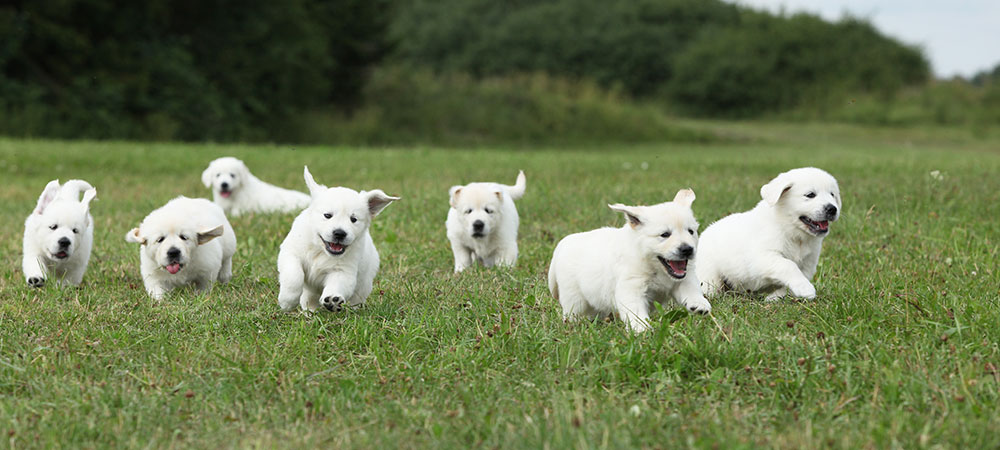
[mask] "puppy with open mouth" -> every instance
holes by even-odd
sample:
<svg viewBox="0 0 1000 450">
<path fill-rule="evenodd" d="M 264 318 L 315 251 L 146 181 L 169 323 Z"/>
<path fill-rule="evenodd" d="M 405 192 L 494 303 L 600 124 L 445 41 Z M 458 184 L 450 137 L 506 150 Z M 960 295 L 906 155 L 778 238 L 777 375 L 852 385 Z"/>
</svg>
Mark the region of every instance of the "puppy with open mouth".
<svg viewBox="0 0 1000 450">
<path fill-rule="evenodd" d="M 372 220 L 388 205 L 399 198 L 389 196 L 380 190 L 358 192 L 344 187 L 328 188 L 315 182 L 307 166 L 304 170 L 304 178 L 311 195 L 310 205 L 297 216 L 288 235 L 281 244 L 277 262 L 280 287 L 278 302 L 283 311 L 292 311 L 298 306 L 303 310 L 313 312 L 322 307 L 329 311 L 340 311 L 345 306 L 363 304 L 372 291 L 374 279 L 380 266 L 379 255 L 369 232 Z"/>
<path fill-rule="evenodd" d="M 798 168 L 780 174 L 759 189 L 762 199 L 752 210 L 727 216 L 710 225 L 702 234 L 700 251 L 697 259 L 698 275 L 706 295 L 712 296 L 724 290 L 767 293 L 767 300 L 776 300 L 790 293 L 796 297 L 811 299 L 817 295 L 811 280 L 815 274 L 824 238 L 829 234 L 830 224 L 839 218 L 842 208 L 842 201 L 837 180 L 825 171 L 815 168 Z"/>
<path fill-rule="evenodd" d="M 93 243 L 93 221 L 89 209 L 90 202 L 96 197 L 96 190 L 88 183 L 82 180 L 71 180 L 62 185 L 56 180 L 51 180 L 40 195 L 35 209 L 26 219 L 23 240 L 23 263 L 22 268 L 28 284 L 33 287 L 42 287 L 48 278 L 53 278 L 62 284 L 75 286 L 80 284 L 87 268 Z"/>
<path fill-rule="evenodd" d="M 236 250 L 236 238 L 234 232 L 221 208 L 207 199 L 194 199 L 181 196 L 170 201 L 162 207 L 149 214 L 138 227 L 126 233 L 126 241 L 140 244 L 140 269 L 146 290 L 153 299 L 160 300 L 171 290 L 182 286 L 193 285 L 200 290 L 210 289 L 216 281 L 226 283 L 232 278 L 232 258 Z"/>
<path fill-rule="evenodd" d="M 611 209 L 625 215 L 627 222 L 622 228 L 604 228 L 570 235 L 561 240 L 555 249 L 548 273 L 548 283 L 551 294 L 561 303 L 564 318 L 571 321 L 579 317 L 600 317 L 615 313 L 634 331 L 641 332 L 649 328 L 649 314 L 653 302 L 664 304 L 670 299 L 693 312 L 708 313 L 712 307 L 702 294 L 692 263 L 698 243 L 697 223 L 691 208 L 696 195 L 689 188 L 678 191 L 673 201 L 651 206 L 608 205 Z"/>
<path fill-rule="evenodd" d="M 220 206 L 227 215 L 235 217 L 245 213 L 258 212 L 267 213 L 300 211 L 309 204 L 310 197 L 304 193 L 279 187 L 265 182 L 253 175 L 243 161 L 233 157 L 223 157 L 212 161 L 202 174 L 202 181 L 205 186 L 212 188 L 214 202 Z"/>
<path fill-rule="evenodd" d="M 450 241 L 454 257 L 454 272 L 460 272 L 477 262 L 488 268 L 494 265 L 513 266 L 516 262 L 518 255 L 517 237 L 519 224 L 519 216 L 514 202 L 523 196 L 526 186 L 525 174 L 521 170 L 514 186 L 483 182 L 472 183 L 462 186 L 454 186 L 449 190 L 450 206 L 446 222 L 447 235 Z"/>
</svg>

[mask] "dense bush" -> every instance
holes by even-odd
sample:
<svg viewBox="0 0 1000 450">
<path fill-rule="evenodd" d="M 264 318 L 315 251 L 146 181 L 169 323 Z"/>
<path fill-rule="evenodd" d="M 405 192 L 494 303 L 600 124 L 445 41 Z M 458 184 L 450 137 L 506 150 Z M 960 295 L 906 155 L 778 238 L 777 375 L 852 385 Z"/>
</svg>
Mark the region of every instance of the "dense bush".
<svg viewBox="0 0 1000 450">
<path fill-rule="evenodd" d="M 490 76 L 529 72 L 544 72 L 558 76 L 593 80 L 606 87 L 619 86 L 632 95 L 643 96 L 655 93 L 671 77 L 674 57 L 699 33 L 719 27 L 734 26 L 739 20 L 738 7 L 715 0 L 646 0 L 624 1 L 589 0 L 412 0 L 405 2 L 390 30 L 397 45 L 395 55 L 397 61 L 429 67 L 446 72 L 467 72 L 477 76 Z"/>
<path fill-rule="evenodd" d="M 798 15 L 780 18 L 758 13 L 746 13 L 742 25 L 702 35 L 677 58 L 674 77 L 670 82 L 670 96 L 689 111 L 713 115 L 750 115 L 807 105 L 827 105 L 852 95 L 872 94 L 888 98 L 905 86 L 927 82 L 930 68 L 919 50 L 905 46 L 881 35 L 868 23 L 853 19 L 830 23 L 812 15 Z"/>
<path fill-rule="evenodd" d="M 287 1 L 248 0 L 236 3 L 220 0 L 92 0 L 24 1 L 0 5 L 0 114 L 0 131 L 6 134 L 104 138 L 231 139 L 259 139 L 270 135 L 273 122 L 305 108 L 356 103 L 367 69 L 384 52 L 383 37 L 388 16 L 385 0 Z"/>
<path fill-rule="evenodd" d="M 348 117 L 335 113 L 314 112 L 295 119 L 285 129 L 289 136 L 304 142 L 335 142 L 370 145 L 419 143 L 440 145 L 515 144 L 564 144 L 585 145 L 591 143 L 658 141 L 706 141 L 718 139 L 712 134 L 683 127 L 667 117 L 656 107 L 638 105 L 622 95 L 601 88 L 592 82 L 557 79 L 542 73 L 537 74 L 478 79 L 462 74 L 435 74 L 427 70 L 412 70 L 395 67 L 382 67 L 374 73 L 365 91 L 366 105 Z"/>
</svg>

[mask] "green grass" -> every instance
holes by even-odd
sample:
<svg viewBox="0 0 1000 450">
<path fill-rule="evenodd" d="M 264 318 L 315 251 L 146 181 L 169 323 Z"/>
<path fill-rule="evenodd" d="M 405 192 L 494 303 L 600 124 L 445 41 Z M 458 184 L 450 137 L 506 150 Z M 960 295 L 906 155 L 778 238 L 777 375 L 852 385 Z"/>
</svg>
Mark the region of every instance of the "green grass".
<svg viewBox="0 0 1000 450">
<path fill-rule="evenodd" d="M 1000 275 L 997 271 L 1000 207 L 1000 140 L 977 140 L 941 132 L 747 124 L 701 126 L 749 138 L 742 144 L 653 144 L 601 148 L 513 150 L 499 148 L 462 151 L 427 148 L 317 148 L 0 140 L 0 259 L 0 394 L 0 437 L 10 447 L 229 447 L 664 448 L 693 447 L 996 448 L 1000 440 L 1000 348 Z M 693 207 L 704 226 L 727 213 L 752 207 L 760 185 L 782 170 L 803 165 L 821 166 L 839 178 L 846 211 L 827 239 L 815 283 L 820 293 L 815 301 L 767 303 L 756 297 L 731 295 L 713 300 L 715 319 L 672 312 L 656 314 L 656 331 L 632 337 L 620 322 L 564 324 L 543 279 L 553 246 L 563 235 L 623 221 L 605 206 L 609 202 L 652 203 L 670 199 L 679 187 L 692 187 L 699 196 Z M 293 216 L 257 215 L 232 220 L 239 242 L 233 281 L 205 293 L 178 290 L 161 302 L 151 301 L 141 287 L 137 247 L 124 241 L 124 234 L 150 211 L 176 195 L 205 196 L 198 175 L 210 159 L 225 154 L 240 157 L 264 180 L 302 189 L 301 166 L 307 163 L 319 182 L 383 190 L 404 198 L 385 209 L 372 230 L 383 264 L 367 307 L 338 314 L 285 314 L 278 309 L 275 257 Z M 78 289 L 28 289 L 20 270 L 22 222 L 47 180 L 83 178 L 97 186 L 95 249 L 84 284 Z M 449 185 L 477 180 L 512 182 L 519 168 L 528 174 L 528 192 L 519 203 L 521 258 L 512 270 L 474 270 L 455 276 L 444 230 Z"/>
</svg>

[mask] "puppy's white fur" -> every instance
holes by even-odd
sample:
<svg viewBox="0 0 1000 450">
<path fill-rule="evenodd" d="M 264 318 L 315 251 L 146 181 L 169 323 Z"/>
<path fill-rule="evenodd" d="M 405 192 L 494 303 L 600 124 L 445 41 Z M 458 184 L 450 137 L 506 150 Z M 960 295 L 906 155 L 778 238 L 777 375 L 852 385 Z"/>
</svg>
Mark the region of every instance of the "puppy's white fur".
<svg viewBox="0 0 1000 450">
<path fill-rule="evenodd" d="M 665 303 L 670 299 L 694 312 L 709 313 L 712 307 L 702 294 L 698 280 L 689 261 L 698 245 L 697 222 L 690 207 L 696 196 L 689 188 L 678 192 L 673 201 L 651 206 L 608 205 L 611 209 L 625 214 L 628 223 L 620 228 L 604 228 L 570 235 L 561 240 L 555 249 L 548 273 L 549 292 L 561 303 L 564 318 L 572 320 L 579 316 L 590 317 L 606 316 L 616 311 L 632 330 L 639 332 L 649 328 L 649 313 L 653 302 Z"/>
<path fill-rule="evenodd" d="M 705 293 L 710 297 L 726 289 L 748 292 L 769 292 L 767 299 L 774 300 L 784 296 L 790 291 L 793 296 L 811 299 L 817 294 L 811 280 L 815 273 L 824 238 L 828 233 L 829 222 L 837 220 L 841 210 L 841 198 L 837 181 L 828 173 L 818 168 L 799 168 L 781 174 L 760 188 L 762 200 L 752 210 L 727 216 L 712 224 L 703 232 L 697 260 L 697 271 Z"/>
<path fill-rule="evenodd" d="M 221 208 L 206 199 L 194 199 L 181 196 L 174 199 L 148 215 L 138 228 L 133 229 L 126 234 L 126 241 L 140 244 L 140 268 L 146 290 L 155 299 L 160 300 L 172 289 L 191 284 L 200 290 L 210 289 L 216 281 L 224 283 L 232 278 L 232 258 L 236 250 L 236 236 Z"/>
<path fill-rule="evenodd" d="M 311 203 L 295 220 L 289 233 L 281 245 L 277 262 L 280 286 L 278 304 L 284 310 L 289 311 L 299 306 L 306 311 L 316 311 L 321 305 L 329 311 L 340 311 L 345 304 L 353 306 L 364 303 L 373 289 L 373 281 L 379 268 L 379 255 L 369 233 L 370 223 L 388 204 L 400 198 L 388 196 L 380 190 L 358 192 L 344 187 L 329 188 L 316 183 L 306 166 L 303 176 L 311 194 Z"/>
<path fill-rule="evenodd" d="M 454 271 L 459 272 L 478 262 L 487 267 L 495 265 L 514 266 L 518 255 L 517 238 L 519 218 L 514 202 L 522 197 L 525 191 L 526 181 L 523 171 L 520 171 L 514 186 L 485 182 L 471 183 L 464 186 L 453 186 L 449 192 L 451 205 L 446 222 L 447 235 L 450 240 L 455 262 Z"/>
<path fill-rule="evenodd" d="M 60 187 L 59 180 L 51 180 L 40 195 L 35 210 L 26 218 L 23 240 L 23 255 L 22 268 L 28 284 L 34 287 L 42 287 L 49 277 L 54 277 L 60 284 L 79 285 L 87 269 L 93 242 L 93 220 L 89 212 L 89 204 L 96 196 L 96 189 L 83 180 L 70 180 Z M 79 197 L 83 191 L 82 201 Z"/>
<path fill-rule="evenodd" d="M 232 157 L 223 157 L 212 161 L 202 174 L 202 181 L 205 186 L 212 188 L 214 201 L 230 216 L 238 216 L 244 213 L 257 212 L 286 212 L 299 211 L 309 205 L 310 197 L 304 193 L 275 186 L 260 180 L 251 173 L 243 161 Z"/>
</svg>

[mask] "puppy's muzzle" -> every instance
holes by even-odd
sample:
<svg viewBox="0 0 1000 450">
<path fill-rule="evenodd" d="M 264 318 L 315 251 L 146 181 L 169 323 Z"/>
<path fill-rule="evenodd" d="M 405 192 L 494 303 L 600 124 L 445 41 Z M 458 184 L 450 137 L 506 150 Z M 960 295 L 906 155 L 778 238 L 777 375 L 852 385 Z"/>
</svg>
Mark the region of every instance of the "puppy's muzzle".
<svg viewBox="0 0 1000 450">
<path fill-rule="evenodd" d="M 347 245 L 343 244 L 344 239 L 347 237 L 347 232 L 342 229 L 336 229 L 331 234 L 332 239 L 328 241 L 320 236 L 321 239 L 324 243 L 325 249 L 330 255 L 342 255 L 346 250 Z"/>
<path fill-rule="evenodd" d="M 170 247 L 166 253 L 168 264 L 164 266 L 164 269 L 168 271 L 171 274 L 175 274 L 179 272 L 183 266 L 180 262 L 181 256 L 181 250 L 175 247 Z"/>
<path fill-rule="evenodd" d="M 58 247 L 58 251 L 53 254 L 54 257 L 58 259 L 63 259 L 68 258 L 69 254 L 69 249 L 72 243 L 68 238 L 62 237 L 57 241 Z"/>
<path fill-rule="evenodd" d="M 484 237 L 484 233 L 485 225 L 481 220 L 476 220 L 472 225 L 473 231 L 472 236 L 477 238 Z"/>
<path fill-rule="evenodd" d="M 668 259 L 658 255 L 657 258 L 668 274 L 675 279 L 682 279 L 686 276 L 688 260 L 694 256 L 694 248 L 687 244 L 682 244 L 675 252 L 675 259 Z"/>
<path fill-rule="evenodd" d="M 230 187 L 228 182 L 224 182 L 220 184 L 220 188 L 219 192 L 222 197 L 227 198 L 232 194 Z"/>
</svg>

